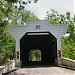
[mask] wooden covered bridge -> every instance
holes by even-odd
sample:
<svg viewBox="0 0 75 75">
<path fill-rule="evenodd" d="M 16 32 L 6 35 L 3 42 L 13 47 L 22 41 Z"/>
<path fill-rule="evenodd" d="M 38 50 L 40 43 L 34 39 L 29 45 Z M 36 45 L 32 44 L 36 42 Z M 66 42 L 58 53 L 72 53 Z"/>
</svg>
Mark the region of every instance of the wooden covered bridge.
<svg viewBox="0 0 75 75">
<path fill-rule="evenodd" d="M 62 52 L 61 43 L 61 38 L 67 31 L 67 26 L 65 25 L 53 25 L 49 24 L 49 21 L 47 20 L 36 20 L 32 21 L 28 21 L 27 20 L 26 25 L 16 26 L 9 26 L 8 29 L 10 34 L 15 38 L 16 42 L 16 66 L 32 66 L 36 65 L 34 66 L 38 65 L 40 66 L 43 65 L 61 65 Z"/>
</svg>

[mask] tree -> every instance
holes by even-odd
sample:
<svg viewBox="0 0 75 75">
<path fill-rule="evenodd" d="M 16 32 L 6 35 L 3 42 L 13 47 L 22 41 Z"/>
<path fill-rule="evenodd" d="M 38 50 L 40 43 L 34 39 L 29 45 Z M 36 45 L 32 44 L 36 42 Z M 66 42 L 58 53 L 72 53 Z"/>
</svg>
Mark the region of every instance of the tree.
<svg viewBox="0 0 75 75">
<path fill-rule="evenodd" d="M 11 55 L 13 59 L 15 56 L 15 40 L 8 32 L 8 26 L 9 24 L 13 24 L 18 25 L 14 23 L 18 21 L 17 20 L 20 20 L 18 19 L 15 21 L 14 21 L 16 18 L 17 12 L 19 16 L 19 13 L 21 18 L 22 16 L 22 21 L 29 19 L 37 19 L 37 17 L 32 13 L 31 12 L 31 11 L 26 10 L 23 8 L 22 7 L 22 3 L 20 3 L 20 7 L 16 8 L 15 8 L 18 2 L 19 4 L 19 1 L 22 1 L 24 3 L 22 0 L 0 0 L 0 65 L 5 64 L 8 60 L 10 57 Z M 22 14 L 23 13 L 25 14 Z"/>
<path fill-rule="evenodd" d="M 5 0 L 6 1 L 9 3 L 10 2 L 15 3 L 20 2 L 18 3 L 24 4 L 31 3 L 31 1 L 34 1 L 32 2 L 37 3 L 38 0 Z"/>
<path fill-rule="evenodd" d="M 13 25 L 25 25 L 23 24 L 27 21 L 25 20 L 37 20 L 38 19 L 37 16 L 32 13 L 32 12 L 25 9 L 17 9 L 13 11 L 15 12 L 14 13 L 10 19 L 11 22 L 8 24 Z"/>
<path fill-rule="evenodd" d="M 67 32 L 68 36 L 62 37 L 62 53 L 63 57 L 72 58 L 70 59 L 75 59 L 75 46 L 74 48 L 75 44 L 75 28 L 74 24 L 75 20 L 75 17 L 71 18 L 71 16 L 70 12 L 66 12 L 66 14 L 57 14 L 59 13 L 54 10 L 52 8 L 51 11 L 52 13 L 47 12 L 46 19 L 48 19 L 49 20 L 51 24 L 56 24 L 54 25 L 62 24 L 60 25 L 65 24 L 66 24 L 68 29 L 67 28 Z"/>
</svg>

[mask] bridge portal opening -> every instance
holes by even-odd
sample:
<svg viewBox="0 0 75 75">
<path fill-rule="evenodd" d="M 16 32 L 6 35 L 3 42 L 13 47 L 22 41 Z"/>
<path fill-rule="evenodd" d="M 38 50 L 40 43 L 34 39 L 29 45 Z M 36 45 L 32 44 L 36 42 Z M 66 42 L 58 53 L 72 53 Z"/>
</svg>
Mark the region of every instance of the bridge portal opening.
<svg viewBox="0 0 75 75">
<path fill-rule="evenodd" d="M 27 32 L 20 40 L 20 59 L 22 62 L 22 66 L 38 66 L 51 65 L 55 65 L 56 62 L 55 61 L 57 58 L 57 39 L 49 32 Z"/>
<path fill-rule="evenodd" d="M 33 48 L 29 53 L 29 61 L 41 61 L 41 51 L 37 49 L 34 50 Z"/>
</svg>

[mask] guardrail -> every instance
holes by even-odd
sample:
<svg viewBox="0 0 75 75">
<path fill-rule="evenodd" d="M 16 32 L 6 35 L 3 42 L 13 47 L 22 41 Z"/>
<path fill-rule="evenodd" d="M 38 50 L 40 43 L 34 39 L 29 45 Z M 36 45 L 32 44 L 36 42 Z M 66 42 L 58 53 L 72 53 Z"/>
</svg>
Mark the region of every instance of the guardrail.
<svg viewBox="0 0 75 75">
<path fill-rule="evenodd" d="M 10 63 L 6 64 L 5 67 L 1 68 L 0 71 L 0 75 L 2 75 L 11 71 L 12 71 L 16 69 L 15 64 L 15 60 L 11 60 Z M 67 58 L 62 58 L 62 65 L 67 67 L 74 68 L 75 70 L 75 60 L 74 60 Z"/>
<path fill-rule="evenodd" d="M 62 65 L 65 66 L 72 68 L 74 68 L 75 70 L 75 60 L 74 60 L 67 58 L 62 58 Z"/>
<path fill-rule="evenodd" d="M 11 60 L 8 64 L 4 65 L 6 66 L 2 68 L 0 70 L 0 75 L 2 75 L 11 71 L 15 69 L 15 60 Z"/>
</svg>

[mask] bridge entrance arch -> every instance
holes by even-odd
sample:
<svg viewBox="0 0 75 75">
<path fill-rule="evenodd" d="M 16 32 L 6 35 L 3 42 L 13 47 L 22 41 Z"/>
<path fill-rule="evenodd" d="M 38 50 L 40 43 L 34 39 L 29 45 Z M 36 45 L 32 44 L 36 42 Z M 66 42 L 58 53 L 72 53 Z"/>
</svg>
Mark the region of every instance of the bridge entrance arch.
<svg viewBox="0 0 75 75">
<path fill-rule="evenodd" d="M 54 65 L 55 63 L 56 58 L 57 60 L 57 41 L 56 37 L 55 37 L 49 32 L 27 32 L 20 40 L 20 59 L 22 62 L 22 66 L 32 66 L 47 65 Z"/>
</svg>

